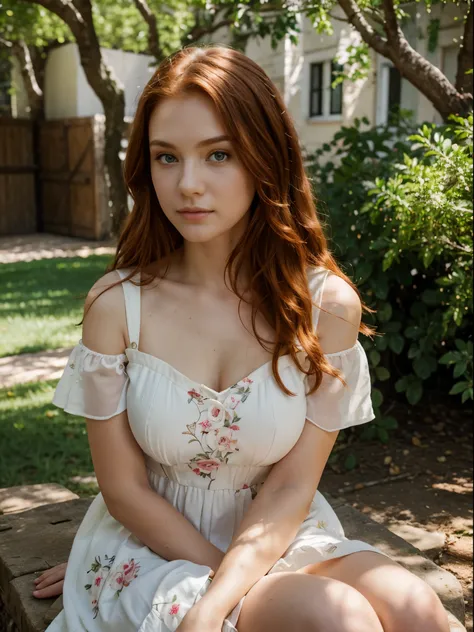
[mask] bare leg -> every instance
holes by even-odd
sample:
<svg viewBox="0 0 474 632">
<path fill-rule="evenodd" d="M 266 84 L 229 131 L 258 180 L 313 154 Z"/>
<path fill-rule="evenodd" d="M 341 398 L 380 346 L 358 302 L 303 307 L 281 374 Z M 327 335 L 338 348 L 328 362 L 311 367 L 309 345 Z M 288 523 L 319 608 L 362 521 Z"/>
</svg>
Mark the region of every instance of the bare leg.
<svg viewBox="0 0 474 632">
<path fill-rule="evenodd" d="M 384 632 L 380 622 L 371 605 L 359 592 L 346 584 L 333 579 L 302 574 L 294 573 L 277 573 L 264 577 L 250 590 L 245 599 L 237 625 L 239 632 L 321 632 Z"/>
<path fill-rule="evenodd" d="M 447 615 L 437 595 L 429 585 L 394 561 L 380 554 L 369 551 L 362 551 L 339 558 L 308 566 L 298 572 L 315 576 L 332 578 L 346 583 L 356 589 L 370 602 L 382 623 L 385 632 L 449 632 L 449 624 Z"/>
</svg>

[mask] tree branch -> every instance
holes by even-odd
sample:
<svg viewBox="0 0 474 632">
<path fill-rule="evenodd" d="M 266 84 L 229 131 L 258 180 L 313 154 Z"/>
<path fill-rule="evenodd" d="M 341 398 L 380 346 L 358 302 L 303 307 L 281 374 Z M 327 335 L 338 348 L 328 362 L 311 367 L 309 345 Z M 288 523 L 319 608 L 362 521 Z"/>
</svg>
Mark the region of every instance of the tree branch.
<svg viewBox="0 0 474 632">
<path fill-rule="evenodd" d="M 462 94 L 457 90 L 440 70 L 410 46 L 398 23 L 394 7 L 393 0 L 383 0 L 383 8 L 385 13 L 386 21 L 384 26 L 387 38 L 378 35 L 368 22 L 355 0 L 337 0 L 348 17 L 349 21 L 360 34 L 366 43 L 378 53 L 391 60 L 400 73 L 428 99 L 445 120 L 453 113 L 465 114 L 472 109 L 473 97 L 472 92 L 468 94 Z"/>
<path fill-rule="evenodd" d="M 155 57 L 158 63 L 164 58 L 164 54 L 160 44 L 160 39 L 157 20 L 156 16 L 150 8 L 146 0 L 134 0 L 135 5 L 142 16 L 148 27 L 148 45 L 149 53 Z"/>
<path fill-rule="evenodd" d="M 455 86 L 458 91 L 462 93 L 473 93 L 473 75 L 466 74 L 467 70 L 472 69 L 473 65 L 473 32 L 474 28 L 473 11 L 473 3 L 469 2 L 469 12 L 465 21 L 462 45 L 458 54 L 458 65 Z"/>
<path fill-rule="evenodd" d="M 35 120 L 43 117 L 44 113 L 44 106 L 43 91 L 39 83 L 41 80 L 36 74 L 33 63 L 30 49 L 24 40 L 10 41 L 0 37 L 0 44 L 8 48 L 17 59 L 19 63 L 20 72 L 27 92 L 31 118 Z"/>
</svg>

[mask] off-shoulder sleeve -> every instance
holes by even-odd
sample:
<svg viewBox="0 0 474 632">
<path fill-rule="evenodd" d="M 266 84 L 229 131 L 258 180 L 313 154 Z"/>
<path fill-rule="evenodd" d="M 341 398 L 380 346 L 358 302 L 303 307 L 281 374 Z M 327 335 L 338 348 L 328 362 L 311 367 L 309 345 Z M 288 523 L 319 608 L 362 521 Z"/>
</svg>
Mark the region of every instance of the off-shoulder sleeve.
<svg viewBox="0 0 474 632">
<path fill-rule="evenodd" d="M 102 354 L 89 349 L 80 341 L 70 354 L 67 365 L 61 377 L 54 394 L 52 403 L 69 413 L 91 419 L 106 420 L 126 410 L 126 398 L 129 379 L 126 370 L 127 358 L 125 354 L 111 355 Z"/>
<path fill-rule="evenodd" d="M 375 417 L 372 406 L 371 397 L 371 383 L 367 357 L 361 344 L 358 340 L 355 345 L 349 349 L 339 352 L 325 355 L 331 365 L 340 370 L 346 382 L 347 387 L 337 378 L 324 373 L 320 387 L 312 394 L 306 396 L 307 408 L 306 418 L 312 423 L 328 431 L 334 431 L 369 422 Z M 305 382 L 306 394 L 310 389 L 310 378 L 306 377 Z"/>
</svg>

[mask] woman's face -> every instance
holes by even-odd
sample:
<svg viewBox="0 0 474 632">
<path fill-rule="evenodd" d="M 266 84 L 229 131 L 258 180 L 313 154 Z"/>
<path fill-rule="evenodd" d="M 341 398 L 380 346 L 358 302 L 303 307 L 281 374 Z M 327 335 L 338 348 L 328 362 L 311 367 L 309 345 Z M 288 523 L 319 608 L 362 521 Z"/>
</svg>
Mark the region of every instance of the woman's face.
<svg viewBox="0 0 474 632">
<path fill-rule="evenodd" d="M 151 116 L 149 126 L 151 173 L 154 189 L 163 212 L 186 240 L 195 243 L 206 242 L 227 233 L 238 238 L 245 229 L 248 219 L 248 212 L 255 193 L 254 180 L 238 159 L 230 141 L 225 139 L 226 131 L 211 100 L 203 94 L 192 94 L 177 98 L 167 98 L 156 107 Z M 183 209 L 187 207 L 199 207 L 210 212 L 202 213 L 186 213 Z"/>
</svg>

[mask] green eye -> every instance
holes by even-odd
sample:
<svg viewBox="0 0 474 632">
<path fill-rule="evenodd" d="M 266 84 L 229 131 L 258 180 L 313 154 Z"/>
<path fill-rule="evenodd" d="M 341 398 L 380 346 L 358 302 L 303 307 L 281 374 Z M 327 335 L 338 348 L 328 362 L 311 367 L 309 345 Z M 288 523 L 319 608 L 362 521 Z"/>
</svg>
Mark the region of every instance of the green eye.
<svg viewBox="0 0 474 632">
<path fill-rule="evenodd" d="M 213 156 L 220 155 L 225 157 L 228 158 L 229 156 L 229 154 L 227 152 L 218 150 L 219 151 L 212 152 L 214 153 L 210 155 Z M 226 160 L 216 160 L 216 162 L 223 162 Z"/>
<path fill-rule="evenodd" d="M 173 164 L 170 162 L 166 161 L 162 161 L 161 158 L 165 157 L 169 157 L 173 159 L 174 161 L 174 156 L 173 156 L 170 154 L 161 154 L 155 159 L 157 160 L 163 164 Z"/>
</svg>

